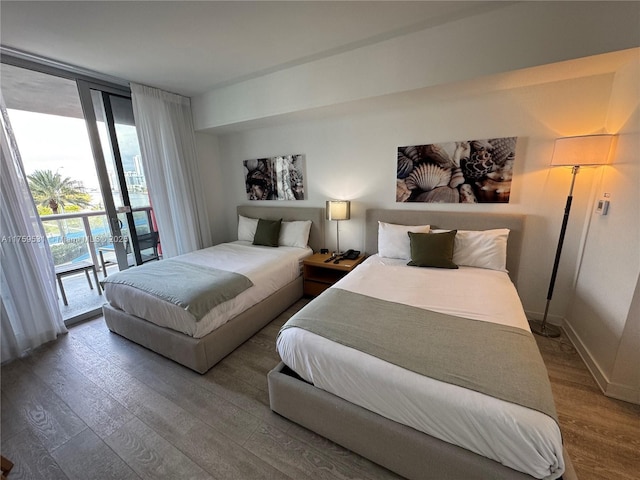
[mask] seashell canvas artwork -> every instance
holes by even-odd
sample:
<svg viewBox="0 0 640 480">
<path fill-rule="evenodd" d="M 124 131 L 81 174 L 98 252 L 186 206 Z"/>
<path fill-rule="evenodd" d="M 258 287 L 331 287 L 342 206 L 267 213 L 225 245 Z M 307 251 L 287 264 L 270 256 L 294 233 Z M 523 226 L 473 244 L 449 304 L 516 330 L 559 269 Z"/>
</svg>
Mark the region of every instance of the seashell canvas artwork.
<svg viewBox="0 0 640 480">
<path fill-rule="evenodd" d="M 304 177 L 304 155 L 298 154 L 247 160 L 243 160 L 245 179 L 246 193 L 249 200 L 305 200 Z"/>
<path fill-rule="evenodd" d="M 509 203 L 515 158 L 517 136 L 497 138 L 397 147 L 397 169 L 396 202 L 463 203 Z"/>
</svg>

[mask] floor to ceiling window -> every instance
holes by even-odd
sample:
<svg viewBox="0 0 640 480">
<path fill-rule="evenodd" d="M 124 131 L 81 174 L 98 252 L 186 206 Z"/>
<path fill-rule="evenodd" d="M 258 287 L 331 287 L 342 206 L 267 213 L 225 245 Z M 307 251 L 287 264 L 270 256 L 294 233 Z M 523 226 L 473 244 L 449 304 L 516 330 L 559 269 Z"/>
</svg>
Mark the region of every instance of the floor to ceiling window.
<svg viewBox="0 0 640 480">
<path fill-rule="evenodd" d="M 109 273 L 159 257 L 158 234 L 154 225 L 133 117 L 130 94 L 127 89 L 104 85 L 71 76 L 60 76 L 6 63 L 3 56 L 1 89 L 32 193 L 47 234 L 57 271 L 59 304 L 64 318 L 72 322 L 95 314 L 104 301 L 96 281 Z"/>
</svg>

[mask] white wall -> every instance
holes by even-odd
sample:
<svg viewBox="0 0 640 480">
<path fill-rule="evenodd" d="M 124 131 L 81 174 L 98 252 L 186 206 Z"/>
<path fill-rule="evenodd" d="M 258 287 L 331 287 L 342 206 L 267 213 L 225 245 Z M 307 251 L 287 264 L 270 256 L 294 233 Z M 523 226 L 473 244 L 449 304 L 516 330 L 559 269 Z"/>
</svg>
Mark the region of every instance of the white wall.
<svg viewBox="0 0 640 480">
<path fill-rule="evenodd" d="M 605 390 L 608 395 L 613 397 L 640 404 L 640 278 L 637 283 L 634 296 L 624 330 L 621 336 L 613 371 Z"/>
<path fill-rule="evenodd" d="M 418 31 L 319 60 L 214 90 L 193 99 L 194 127 L 201 130 L 272 117 L 277 115 L 454 82 L 458 82 L 504 72 L 636 47 L 640 45 L 638 33 L 639 14 L 636 2 L 591 1 L 587 2 L 556 1 L 552 2 L 504 2 L 504 6 L 486 13 Z"/>
<path fill-rule="evenodd" d="M 605 194 L 611 203 L 608 216 L 601 216 L 592 211 L 587 220 L 588 227 L 581 264 L 577 277 L 572 307 L 567 315 L 567 328 L 574 342 L 603 390 L 613 396 L 640 403 L 640 316 L 638 312 L 638 282 L 640 278 L 640 147 L 640 58 L 618 71 L 614 79 L 607 124 L 611 131 L 620 132 L 615 158 L 611 166 L 604 167 L 595 191 L 597 197 L 603 198 Z"/>
<path fill-rule="evenodd" d="M 591 77 L 501 90 L 503 79 L 497 76 L 491 85 L 485 80 L 483 91 L 479 92 L 473 82 L 421 91 L 386 99 L 375 108 L 352 105 L 352 113 L 223 135 L 219 139 L 221 176 L 225 179 L 226 229 L 229 239 L 233 238 L 235 223 L 234 205 L 247 202 L 244 189 L 242 160 L 274 155 L 301 153 L 306 155 L 307 192 L 308 200 L 296 204 L 322 206 L 328 198 L 352 199 L 352 221 L 341 223 L 341 246 L 362 249 L 364 244 L 364 210 L 371 207 L 465 210 L 523 213 L 528 215 L 527 230 L 518 285 L 525 309 L 536 317 L 543 311 L 549 277 L 570 179 L 570 170 L 547 168 L 556 136 L 600 131 L 605 122 L 613 75 L 598 75 Z M 468 206 L 460 205 L 395 204 L 396 150 L 397 146 L 498 136 L 519 136 L 512 196 L 509 204 Z M 592 183 L 597 169 L 582 169 L 576 188 L 572 216 L 566 240 L 561 270 L 551 311 L 553 321 L 561 322 L 569 303 L 584 219 L 588 210 Z M 327 224 L 327 247 L 335 246 L 335 224 Z M 579 112 L 579 121 L 575 123 L 567 112 Z"/>
</svg>

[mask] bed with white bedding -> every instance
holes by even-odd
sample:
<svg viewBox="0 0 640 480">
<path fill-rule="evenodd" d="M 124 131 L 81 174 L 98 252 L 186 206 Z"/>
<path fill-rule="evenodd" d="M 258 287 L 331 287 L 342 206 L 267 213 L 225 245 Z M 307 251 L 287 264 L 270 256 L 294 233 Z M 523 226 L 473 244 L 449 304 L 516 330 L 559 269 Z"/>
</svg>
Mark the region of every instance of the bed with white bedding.
<svg viewBox="0 0 640 480">
<path fill-rule="evenodd" d="M 302 260 L 313 253 L 310 247 L 304 248 L 281 246 L 277 248 L 253 245 L 245 240 L 221 244 L 176 257 L 181 262 L 240 274 L 250 280 L 253 285 L 229 300 L 215 306 L 201 318 L 197 319 L 184 308 L 174 303 L 159 301 L 157 297 L 145 291 L 123 283 L 105 283 L 105 297 L 112 306 L 130 314 L 146 319 L 157 325 L 175 330 L 199 339 L 224 324 L 230 319 L 274 293 L 299 277 Z"/>
<path fill-rule="evenodd" d="M 434 478 L 534 478 L 555 479 L 561 476 L 565 468 L 561 436 L 543 363 L 541 384 L 536 386 L 551 403 L 550 415 L 476 390 L 428 377 L 360 350 L 339 337 L 330 339 L 298 326 L 305 317 L 311 318 L 311 325 L 331 315 L 329 305 L 323 305 L 322 295 L 293 318 L 293 326 L 282 330 L 276 343 L 283 363 L 269 374 L 270 397 L 273 410 L 411 479 Z M 339 291 L 354 301 L 360 296 L 383 304 L 375 311 L 384 316 L 386 302 L 468 319 L 475 324 L 496 324 L 512 333 L 521 332 L 526 341 L 532 341 L 522 306 L 510 277 L 517 278 L 517 266 L 523 223 L 521 217 L 486 214 L 453 214 L 437 212 L 375 211 L 367 212 L 367 242 L 377 250 L 378 221 L 393 222 L 409 225 L 429 224 L 433 227 L 486 230 L 507 227 L 509 231 L 509 273 L 492 269 L 462 266 L 456 269 L 406 267 L 407 260 L 372 256 L 328 291 Z M 500 343 L 487 353 L 497 365 L 510 363 L 510 357 L 500 359 Z M 526 385 L 528 372 L 523 368 L 519 379 Z M 400 332 L 402 318 L 392 326 Z M 456 350 L 457 339 L 453 339 L 451 350 Z M 474 352 L 473 361 L 482 356 Z"/>
<path fill-rule="evenodd" d="M 107 277 L 105 285 L 105 296 L 108 302 L 103 308 L 106 323 L 110 330 L 201 373 L 206 371 L 302 296 L 301 261 L 322 245 L 324 217 L 322 208 L 239 206 L 238 216 L 295 222 L 311 220 L 308 245 L 268 247 L 241 240 L 218 245 L 169 259 L 135 268 L 135 270 L 152 278 L 143 290 L 141 286 L 132 286 L 130 277 L 118 278 L 118 274 Z M 162 284 L 155 288 L 151 269 L 159 276 L 164 268 L 168 269 L 171 263 L 188 272 L 179 279 L 202 274 L 228 274 L 241 278 L 247 285 L 197 315 L 188 306 L 162 295 Z M 207 291 L 200 296 L 213 297 Z"/>
</svg>

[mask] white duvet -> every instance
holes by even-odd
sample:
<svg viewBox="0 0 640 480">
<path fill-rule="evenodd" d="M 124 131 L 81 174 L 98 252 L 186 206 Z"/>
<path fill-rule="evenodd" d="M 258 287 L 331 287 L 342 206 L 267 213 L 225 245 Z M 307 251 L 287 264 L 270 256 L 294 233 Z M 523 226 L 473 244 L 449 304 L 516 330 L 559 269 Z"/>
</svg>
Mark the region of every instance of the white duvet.
<svg viewBox="0 0 640 480">
<path fill-rule="evenodd" d="M 216 306 L 200 320 L 196 322 L 193 316 L 180 307 L 143 291 L 123 284 L 105 283 L 105 295 L 109 303 L 114 307 L 157 324 L 186 334 L 195 338 L 201 338 L 267 297 L 300 276 L 301 268 L 301 261 L 312 253 L 311 248 L 254 246 L 249 242 L 238 241 L 221 244 L 179 256 L 180 261 L 242 274 L 253 282 L 253 286 L 232 299 Z"/>
<path fill-rule="evenodd" d="M 300 328 L 288 328 L 278 336 L 277 349 L 283 361 L 303 378 L 320 388 L 390 419 L 497 461 L 511 468 L 541 479 L 557 479 L 564 471 L 562 440 L 558 425 L 553 419 L 539 412 L 460 387 L 425 377 L 351 348 L 336 343 Z M 406 267 L 406 261 L 372 256 L 333 287 L 361 294 L 463 317 L 508 325 L 529 330 L 527 321 L 515 288 L 506 273 L 484 269 L 465 267 L 455 270 Z"/>
</svg>

